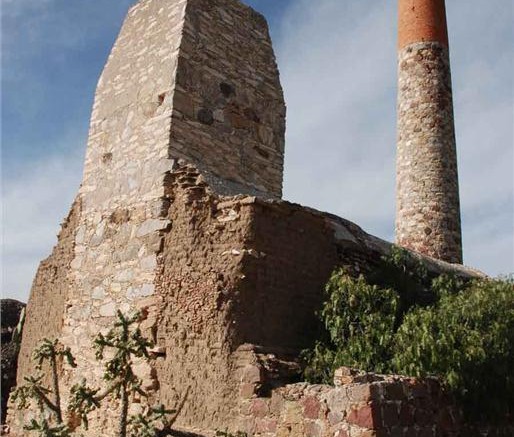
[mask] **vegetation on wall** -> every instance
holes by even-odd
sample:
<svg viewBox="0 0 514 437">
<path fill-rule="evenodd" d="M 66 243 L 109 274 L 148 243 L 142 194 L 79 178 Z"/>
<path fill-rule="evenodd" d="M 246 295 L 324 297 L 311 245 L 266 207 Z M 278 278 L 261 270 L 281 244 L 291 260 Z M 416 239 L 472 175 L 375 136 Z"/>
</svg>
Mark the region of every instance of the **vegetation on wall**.
<svg viewBox="0 0 514 437">
<path fill-rule="evenodd" d="M 17 388 L 13 393 L 13 400 L 19 409 L 33 411 L 35 405 L 39 414 L 32 418 L 25 424 L 24 429 L 37 432 L 40 437 L 72 437 L 80 425 L 88 429 L 88 415 L 101 406 L 102 401 L 108 398 L 119 400 L 119 417 L 116 437 L 156 437 L 168 435 L 177 417 L 176 411 L 168 411 L 163 406 L 153 407 L 148 406 L 139 414 L 129 416 L 129 406 L 135 394 L 147 398 L 147 394 L 142 388 L 142 382 L 134 373 L 134 360 L 149 360 L 151 343 L 143 337 L 140 330 L 136 326 L 140 318 L 138 314 L 128 317 L 119 312 L 113 327 L 105 335 L 99 334 L 94 341 L 97 360 L 102 361 L 107 351 L 110 358 L 105 362 L 103 378 L 106 383 L 107 389 L 88 387 L 85 380 L 71 388 L 68 407 L 64 412 L 61 403 L 59 375 L 58 368 L 64 358 L 72 368 L 77 366 L 69 348 L 64 348 L 56 341 L 45 339 L 33 353 L 33 357 L 37 362 L 38 375 L 25 377 L 25 383 Z M 52 379 L 52 388 L 45 387 L 43 383 L 44 376 L 41 370 L 44 362 L 49 363 Z"/>
<path fill-rule="evenodd" d="M 392 373 L 421 377 L 430 375 L 440 377 L 442 381 L 461 403 L 468 418 L 475 420 L 488 419 L 498 420 L 510 416 L 514 400 L 514 282 L 510 280 L 480 279 L 466 282 L 446 275 L 431 277 L 421 263 L 401 249 L 395 249 L 375 271 L 365 276 L 353 278 L 342 270 L 335 271 L 326 287 L 326 300 L 319 314 L 324 329 L 314 347 L 303 354 L 307 362 L 305 377 L 312 382 L 330 382 L 336 367 L 347 366 L 378 373 Z"/>
</svg>

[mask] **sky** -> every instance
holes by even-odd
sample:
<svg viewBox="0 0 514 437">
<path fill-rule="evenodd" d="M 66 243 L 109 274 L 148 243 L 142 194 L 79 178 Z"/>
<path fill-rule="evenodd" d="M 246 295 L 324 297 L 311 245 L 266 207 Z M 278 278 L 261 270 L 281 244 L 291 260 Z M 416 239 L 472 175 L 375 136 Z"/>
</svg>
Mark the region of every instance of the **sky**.
<svg viewBox="0 0 514 437">
<path fill-rule="evenodd" d="M 265 15 L 270 25 L 288 109 L 284 185 L 284 198 L 353 220 L 368 232 L 390 241 L 394 240 L 396 103 L 396 0 L 252 0 L 246 2 Z M 97 80 L 132 0 L 1 0 L 1 136 L 2 244 L 1 295 L 26 301 L 39 262 L 50 254 L 58 232 L 80 184 L 90 112 Z M 514 186 L 513 5 L 511 0 L 448 0 L 447 5 L 450 36 L 460 182 L 465 264 L 495 276 L 514 272 Z"/>
</svg>

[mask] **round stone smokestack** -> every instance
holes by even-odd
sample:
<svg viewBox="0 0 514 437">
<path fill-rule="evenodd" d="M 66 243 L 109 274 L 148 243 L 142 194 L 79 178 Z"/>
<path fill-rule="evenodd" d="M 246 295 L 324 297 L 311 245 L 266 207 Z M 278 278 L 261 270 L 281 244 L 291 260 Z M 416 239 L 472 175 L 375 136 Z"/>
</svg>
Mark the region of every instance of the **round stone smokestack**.
<svg viewBox="0 0 514 437">
<path fill-rule="evenodd" d="M 397 176 L 396 244 L 451 263 L 462 263 L 462 246 L 458 178 L 448 39 L 445 5 L 444 0 L 399 0 L 399 54 Z"/>
</svg>

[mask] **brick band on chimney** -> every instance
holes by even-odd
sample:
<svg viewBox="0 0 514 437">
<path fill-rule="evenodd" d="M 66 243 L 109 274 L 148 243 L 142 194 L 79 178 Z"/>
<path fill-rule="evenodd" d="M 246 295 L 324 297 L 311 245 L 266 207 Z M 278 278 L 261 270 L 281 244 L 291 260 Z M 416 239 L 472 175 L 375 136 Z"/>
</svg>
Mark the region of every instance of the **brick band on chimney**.
<svg viewBox="0 0 514 437">
<path fill-rule="evenodd" d="M 462 245 L 458 178 L 452 92 L 445 4 L 444 0 L 399 0 L 398 119 L 396 240 L 399 245 L 448 262 L 462 263 Z"/>
<path fill-rule="evenodd" d="M 444 0 L 401 0 L 399 3 L 399 31 L 398 46 L 400 50 L 413 43 L 426 42 L 437 42 L 448 48 L 448 38 L 447 25 Z"/>
</svg>

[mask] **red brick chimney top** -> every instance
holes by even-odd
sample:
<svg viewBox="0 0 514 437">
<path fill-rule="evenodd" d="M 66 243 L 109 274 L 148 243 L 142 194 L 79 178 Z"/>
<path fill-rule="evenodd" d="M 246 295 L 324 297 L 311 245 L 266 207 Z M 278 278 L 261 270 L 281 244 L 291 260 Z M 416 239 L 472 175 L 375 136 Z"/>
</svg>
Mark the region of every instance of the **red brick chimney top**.
<svg viewBox="0 0 514 437">
<path fill-rule="evenodd" d="M 399 0 L 399 27 L 398 46 L 400 50 L 408 45 L 418 42 L 439 42 L 448 48 L 448 37 L 445 6 L 445 0 Z"/>
</svg>

